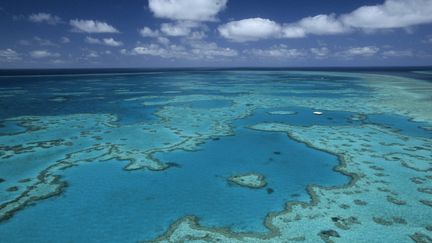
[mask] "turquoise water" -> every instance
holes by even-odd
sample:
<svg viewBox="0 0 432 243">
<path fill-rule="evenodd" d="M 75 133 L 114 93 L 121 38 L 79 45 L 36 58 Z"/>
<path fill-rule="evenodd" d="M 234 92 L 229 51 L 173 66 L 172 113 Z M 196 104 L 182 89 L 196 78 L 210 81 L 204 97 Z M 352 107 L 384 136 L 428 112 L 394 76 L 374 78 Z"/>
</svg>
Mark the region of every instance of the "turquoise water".
<svg viewBox="0 0 432 243">
<path fill-rule="evenodd" d="M 54 241 L 65 236 L 76 241 L 93 239 L 97 241 L 133 241 L 153 238 L 163 233 L 171 223 L 180 218 L 189 215 L 196 215 L 204 225 L 229 227 L 238 232 L 254 231 L 265 232 L 264 219 L 268 212 L 282 211 L 285 203 L 292 200 L 310 201 L 305 189 L 308 184 L 317 184 L 325 186 L 339 185 L 347 182 L 348 178 L 337 174 L 332 169 L 337 163 L 337 159 L 333 156 L 320 151 L 312 150 L 305 145 L 292 141 L 285 135 L 278 133 L 266 133 L 243 129 L 234 136 L 209 141 L 196 152 L 177 152 L 158 154 L 158 158 L 163 158 L 176 163 L 178 167 L 159 173 L 149 173 L 144 171 L 130 172 L 122 171 L 120 161 L 114 161 L 80 166 L 65 173 L 64 178 L 69 184 L 67 191 L 61 197 L 51 199 L 27 209 L 2 226 L 0 231 L 11 238 L 4 239 L 11 241 L 17 237 L 24 240 Z M 271 194 L 264 189 L 254 190 L 228 184 L 226 178 L 235 173 L 259 172 L 267 178 L 268 188 L 273 189 Z M 109 229 L 115 229 L 115 233 L 105 233 Z M 44 224 L 37 223 L 43 218 Z M 22 227 L 26 228 L 25 232 L 21 232 Z"/>
<path fill-rule="evenodd" d="M 58 175 L 67 185 L 60 194 L 47 196 L 43 191 L 37 192 L 41 200 L 29 200 L 9 218 L 0 222 L 1 242 L 129 242 L 153 239 L 165 233 L 173 223 L 186 216 L 197 216 L 200 226 L 229 228 L 234 233 L 242 232 L 269 233 L 263 222 L 269 212 L 282 212 L 289 201 L 311 202 L 307 189 L 308 184 L 331 188 L 347 186 L 352 178 L 334 169 L 340 164 L 338 155 L 314 148 L 308 144 L 293 139 L 285 133 L 253 130 L 251 126 L 264 123 L 278 123 L 301 127 L 361 127 L 371 125 L 388 128 L 402 135 L 428 139 L 432 139 L 432 131 L 425 129 L 430 123 L 412 121 L 409 117 L 381 112 L 357 111 L 332 107 L 330 102 L 347 99 L 369 99 L 372 91 L 362 84 L 362 78 L 342 74 L 338 76 L 277 71 L 225 71 L 201 72 L 167 72 L 129 75 L 53 76 L 25 77 L 0 77 L 0 177 L 5 181 L 0 183 L 0 209 L 31 189 L 33 184 L 51 174 Z M 267 184 L 264 188 L 253 189 L 228 182 L 229 176 L 256 173 L 264 176 Z M 169 164 L 167 168 L 149 169 L 145 166 L 132 170 L 126 170 L 128 163 L 150 156 L 150 160 Z M 97 146 L 107 149 L 108 156 L 92 156 L 86 151 Z M 327 103 L 327 109 L 312 107 L 310 100 Z M 76 166 L 64 169 L 54 169 L 66 160 Z M 323 115 L 315 115 L 313 111 L 322 111 Z M 19 182 L 28 178 L 32 182 Z M 9 190 L 14 186 L 18 186 L 18 190 Z"/>
</svg>

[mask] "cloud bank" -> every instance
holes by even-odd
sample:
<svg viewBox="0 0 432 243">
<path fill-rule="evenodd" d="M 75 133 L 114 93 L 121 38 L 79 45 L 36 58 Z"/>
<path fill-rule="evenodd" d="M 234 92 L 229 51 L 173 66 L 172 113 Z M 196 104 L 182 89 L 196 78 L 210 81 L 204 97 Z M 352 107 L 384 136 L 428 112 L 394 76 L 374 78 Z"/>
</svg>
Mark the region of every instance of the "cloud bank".
<svg viewBox="0 0 432 243">
<path fill-rule="evenodd" d="M 366 31 L 395 28 L 405 28 L 421 24 L 432 23 L 432 0 L 386 0 L 383 4 L 371 6 L 364 6 L 357 9 L 350 13 L 344 14 L 338 17 L 334 14 L 327 15 L 322 14 L 311 17 L 306 17 L 296 22 L 283 24 L 277 23 L 269 19 L 257 18 L 252 18 L 229 22 L 223 25 L 219 26 L 218 30 L 221 36 L 232 41 L 241 42 L 254 41 L 271 38 L 302 38 L 311 35 L 333 35 L 346 33 L 360 29 Z"/>
<path fill-rule="evenodd" d="M 73 19 L 75 20 L 70 20 L 69 24 L 73 27 L 72 31 L 76 32 L 93 33 L 119 33 L 119 32 L 116 28 L 112 26 L 107 23 L 93 20 L 83 20 Z"/>
</svg>

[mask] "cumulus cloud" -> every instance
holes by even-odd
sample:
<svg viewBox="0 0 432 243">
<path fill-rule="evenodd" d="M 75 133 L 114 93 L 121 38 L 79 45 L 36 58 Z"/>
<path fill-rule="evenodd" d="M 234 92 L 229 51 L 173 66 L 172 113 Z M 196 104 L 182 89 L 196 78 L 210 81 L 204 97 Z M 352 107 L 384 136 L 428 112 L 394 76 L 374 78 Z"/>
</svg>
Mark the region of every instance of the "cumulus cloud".
<svg viewBox="0 0 432 243">
<path fill-rule="evenodd" d="M 105 38 L 101 39 L 90 37 L 86 37 L 85 40 L 86 43 L 93 44 L 97 44 L 109 46 L 116 47 L 122 46 L 124 44 L 120 41 L 116 41 L 115 39 L 111 38 Z"/>
<path fill-rule="evenodd" d="M 180 36 L 186 36 L 190 33 L 191 29 L 180 25 L 177 25 L 169 23 L 165 23 L 161 25 L 161 31 L 165 34 L 169 36 L 175 36 L 173 37 Z"/>
<path fill-rule="evenodd" d="M 190 42 L 185 45 L 163 45 L 163 46 L 154 43 L 150 44 L 142 44 L 134 48 L 130 51 L 123 49 L 120 52 L 121 54 L 126 55 L 134 55 L 153 56 L 168 59 L 177 59 L 200 60 L 206 59 L 227 58 L 234 57 L 238 55 L 237 51 L 233 49 L 220 47 L 215 43 L 211 43 L 201 41 L 197 42 Z"/>
<path fill-rule="evenodd" d="M 100 57 L 99 53 L 98 53 L 95 51 L 90 50 L 88 54 L 85 56 L 88 58 L 96 58 Z"/>
<path fill-rule="evenodd" d="M 91 33 L 119 33 L 119 32 L 116 28 L 112 26 L 107 23 L 93 20 L 82 20 L 74 19 L 69 22 L 72 27 L 72 31 L 78 32 Z"/>
<path fill-rule="evenodd" d="M 19 60 L 21 60 L 20 56 L 19 55 L 16 51 L 13 50 L 8 48 L 9 49 L 6 49 L 0 50 L 0 61 L 3 62 L 11 62 Z"/>
<path fill-rule="evenodd" d="M 297 25 L 293 24 L 290 24 L 285 26 L 282 29 L 281 36 L 285 38 L 302 38 L 306 36 L 306 31 L 301 27 Z"/>
<path fill-rule="evenodd" d="M 195 31 L 191 33 L 189 33 L 191 34 L 187 36 L 188 39 L 193 40 L 201 40 L 207 37 L 206 33 L 202 31 Z"/>
<path fill-rule="evenodd" d="M 216 15 L 226 7 L 227 0 L 149 0 L 149 8 L 154 15 L 155 16 L 161 18 L 165 18 L 173 20 L 179 20 L 202 21 L 213 21 L 216 19 Z"/>
<path fill-rule="evenodd" d="M 171 46 L 168 48 L 161 47 L 160 45 L 154 44 L 150 44 L 146 45 L 141 45 L 132 49 L 132 51 L 128 54 L 135 55 L 143 55 L 156 56 L 164 58 L 170 58 L 174 56 L 183 56 L 183 49 L 177 49 L 175 45 Z"/>
<path fill-rule="evenodd" d="M 225 48 L 219 47 L 216 43 L 210 42 L 211 43 L 203 42 L 197 42 L 191 44 L 191 52 L 196 56 L 207 59 L 212 59 L 216 57 L 233 57 L 238 56 L 238 52 L 236 50 L 229 48 Z"/>
<path fill-rule="evenodd" d="M 230 40 L 240 42 L 253 41 L 270 38 L 302 38 L 311 35 L 331 35 L 347 33 L 356 29 L 362 29 L 368 31 L 379 29 L 402 28 L 407 28 L 412 26 L 421 24 L 432 23 L 432 0 L 386 0 L 383 4 L 371 6 L 364 6 L 357 9 L 350 13 L 339 16 L 332 14 L 327 15 L 323 14 L 304 18 L 292 23 L 277 23 L 268 19 L 256 18 L 252 18 L 235 21 L 230 22 L 219 27 L 219 33 L 224 37 Z"/>
<path fill-rule="evenodd" d="M 363 47 L 356 47 L 350 48 L 346 50 L 339 53 L 337 54 L 340 56 L 348 58 L 359 56 L 357 57 L 367 57 L 374 56 L 379 50 L 379 48 L 374 46 L 365 46 Z"/>
<path fill-rule="evenodd" d="M 282 45 L 276 45 L 272 47 L 265 49 L 256 49 L 246 50 L 245 53 L 251 55 L 260 57 L 281 58 L 296 58 L 300 57 L 305 56 L 304 52 L 298 49 L 291 49 L 286 46 L 286 45 L 280 44 Z"/>
<path fill-rule="evenodd" d="M 191 32 L 193 28 L 196 28 L 200 26 L 197 22 L 187 21 L 179 21 L 175 23 L 163 23 L 161 26 L 161 32 L 168 36 L 178 37 L 183 36 L 188 36 Z"/>
<path fill-rule="evenodd" d="M 28 17 L 29 21 L 36 23 L 44 23 L 52 25 L 56 25 L 57 24 L 62 23 L 62 21 L 60 17 L 53 15 L 52 15 L 49 13 L 44 13 L 40 12 L 42 13 L 36 13 L 32 14 Z"/>
<path fill-rule="evenodd" d="M 52 53 L 46 50 L 35 50 L 30 52 L 30 56 L 37 59 L 46 58 L 56 57 L 60 57 L 60 54 L 58 53 Z"/>
<path fill-rule="evenodd" d="M 143 27 L 143 28 L 139 30 L 140 35 L 143 37 L 151 37 L 156 38 L 154 37 L 159 37 L 160 34 L 159 31 L 155 30 L 150 29 L 152 28 L 147 27 Z"/>
<path fill-rule="evenodd" d="M 168 38 L 164 37 L 157 37 L 157 40 L 160 44 L 167 45 L 171 42 L 170 41 Z"/>
<path fill-rule="evenodd" d="M 348 14 L 341 16 L 341 20 L 345 25 L 358 28 L 371 29 L 402 28 L 420 24 L 432 23 L 432 0 L 387 0 L 384 4 L 371 6 L 364 6 L 359 8 Z"/>
<path fill-rule="evenodd" d="M 333 34 L 338 34 L 347 32 L 348 28 L 335 18 L 335 15 L 325 15 L 321 14 L 313 17 L 307 17 L 302 19 L 297 23 L 295 25 L 304 30 L 305 33 L 310 34 L 320 35 Z"/>
<path fill-rule="evenodd" d="M 123 44 L 121 41 L 117 41 L 112 38 L 104 38 L 103 41 L 104 44 L 106 45 L 115 47 L 122 46 Z"/>
<path fill-rule="evenodd" d="M 202 31 L 194 31 L 194 29 L 199 28 L 205 28 L 206 26 L 201 24 L 197 22 L 189 21 L 177 21 L 173 23 L 165 23 L 161 24 L 160 30 L 154 30 L 148 27 L 144 27 L 138 31 L 142 37 L 156 38 L 160 43 L 167 43 L 167 37 L 184 37 L 193 40 L 197 40 L 205 38 L 206 34 Z"/>
<path fill-rule="evenodd" d="M 244 53 L 248 55 L 256 56 L 260 57 L 281 58 L 296 58 L 300 57 L 305 56 L 305 54 L 302 50 L 290 48 L 289 49 L 287 45 L 280 44 L 282 45 L 276 45 L 269 48 L 263 49 L 255 49 L 245 50 Z"/>
<path fill-rule="evenodd" d="M 142 37 L 149 37 L 156 38 L 158 42 L 167 45 L 167 41 L 166 37 L 179 37 L 186 38 L 190 40 L 200 40 L 206 37 L 205 31 L 208 31 L 208 27 L 202 22 L 213 21 L 217 21 L 216 15 L 225 8 L 228 0 L 149 0 L 149 8 L 156 18 L 157 17 L 172 20 L 172 22 L 162 23 L 158 31 L 147 27 L 145 27 L 138 31 Z"/>
<path fill-rule="evenodd" d="M 258 18 L 251 18 L 237 21 L 233 21 L 219 27 L 218 29 L 220 34 L 224 37 L 231 40 L 239 42 L 252 41 L 274 37 L 279 35 L 281 31 L 281 26 L 275 22 L 268 19 Z"/>
<path fill-rule="evenodd" d="M 349 29 L 336 19 L 334 15 L 316 15 L 318 16 L 304 18 L 297 22 L 288 24 L 280 24 L 268 19 L 256 18 L 245 19 L 237 21 L 233 21 L 223 25 L 218 28 L 220 34 L 224 37 L 230 40 L 239 42 L 254 41 L 271 38 L 301 38 L 306 36 L 309 34 L 321 35 L 338 34 L 347 32 Z"/>
</svg>

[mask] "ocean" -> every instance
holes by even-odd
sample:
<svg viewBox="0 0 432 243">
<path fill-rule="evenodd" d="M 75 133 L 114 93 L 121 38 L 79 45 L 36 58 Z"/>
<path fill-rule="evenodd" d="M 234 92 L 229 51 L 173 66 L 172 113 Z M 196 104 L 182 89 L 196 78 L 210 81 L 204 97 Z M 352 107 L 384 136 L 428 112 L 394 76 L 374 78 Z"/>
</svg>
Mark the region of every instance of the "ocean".
<svg viewBox="0 0 432 243">
<path fill-rule="evenodd" d="M 233 69 L 87 69 L 65 70 L 0 70 L 0 242 L 110 242 L 216 240 L 226 242 L 245 241 L 249 242 L 295 240 L 313 241 L 346 238 L 359 242 L 368 234 L 377 242 L 415 239 L 430 239 L 432 210 L 432 70 L 428 68 L 393 68 L 260 69 L 251 68 Z"/>
</svg>

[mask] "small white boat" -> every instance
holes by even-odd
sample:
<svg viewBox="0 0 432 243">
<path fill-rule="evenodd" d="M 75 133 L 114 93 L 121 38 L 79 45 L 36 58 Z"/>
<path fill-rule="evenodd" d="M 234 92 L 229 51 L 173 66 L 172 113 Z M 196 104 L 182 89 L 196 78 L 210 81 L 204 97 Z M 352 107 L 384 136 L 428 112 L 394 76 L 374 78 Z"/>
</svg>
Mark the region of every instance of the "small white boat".
<svg viewBox="0 0 432 243">
<path fill-rule="evenodd" d="M 323 115 L 323 112 L 316 111 L 312 113 L 315 115 Z"/>
</svg>

